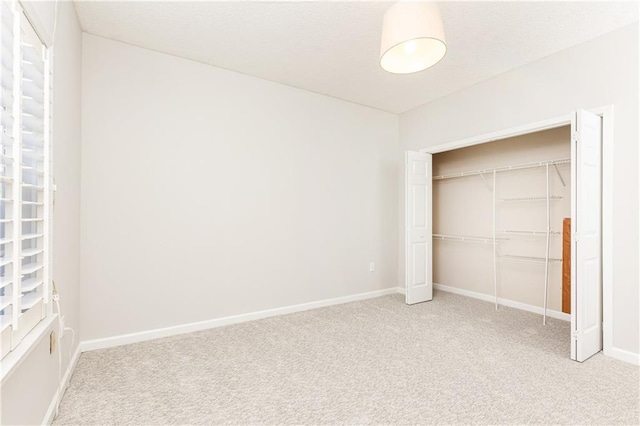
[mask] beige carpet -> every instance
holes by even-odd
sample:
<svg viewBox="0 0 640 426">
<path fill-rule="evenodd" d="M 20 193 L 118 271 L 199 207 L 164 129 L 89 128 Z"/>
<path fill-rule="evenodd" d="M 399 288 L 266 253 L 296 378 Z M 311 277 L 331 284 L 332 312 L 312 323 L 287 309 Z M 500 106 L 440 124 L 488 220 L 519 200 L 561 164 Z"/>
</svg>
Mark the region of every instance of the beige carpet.
<svg viewBox="0 0 640 426">
<path fill-rule="evenodd" d="M 437 293 L 432 302 L 407 307 L 399 295 L 385 297 L 83 354 L 61 405 L 55 424 L 380 424 L 639 424 L 639 368 L 599 355 L 582 364 L 569 360 L 569 323 L 551 319 L 544 327 L 539 316 L 508 308 L 496 312 L 491 304 L 446 293 Z"/>
</svg>

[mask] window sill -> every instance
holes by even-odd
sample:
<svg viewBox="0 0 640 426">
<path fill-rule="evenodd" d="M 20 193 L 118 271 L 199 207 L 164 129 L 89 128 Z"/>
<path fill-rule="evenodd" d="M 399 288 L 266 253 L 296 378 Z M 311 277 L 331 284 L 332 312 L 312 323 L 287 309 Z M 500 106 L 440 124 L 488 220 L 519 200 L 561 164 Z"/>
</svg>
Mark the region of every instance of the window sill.
<svg viewBox="0 0 640 426">
<path fill-rule="evenodd" d="M 41 321 L 29 332 L 15 349 L 7 354 L 0 362 L 0 383 L 4 383 L 28 356 L 46 334 L 47 336 L 51 326 L 59 315 L 57 313 L 49 316 Z"/>
</svg>

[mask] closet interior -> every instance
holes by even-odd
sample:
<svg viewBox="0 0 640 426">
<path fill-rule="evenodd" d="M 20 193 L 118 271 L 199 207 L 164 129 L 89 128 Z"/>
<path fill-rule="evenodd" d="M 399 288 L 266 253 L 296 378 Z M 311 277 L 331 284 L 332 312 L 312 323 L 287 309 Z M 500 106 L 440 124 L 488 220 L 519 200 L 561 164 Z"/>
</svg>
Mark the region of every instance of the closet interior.
<svg viewBox="0 0 640 426">
<path fill-rule="evenodd" d="M 490 297 L 498 308 L 501 302 L 512 302 L 542 314 L 542 322 L 546 322 L 547 316 L 569 320 L 567 309 L 563 314 L 563 291 L 570 296 L 568 276 L 563 281 L 563 260 L 566 267 L 569 261 L 567 252 L 563 253 L 563 232 L 568 233 L 568 226 L 563 227 L 563 221 L 571 216 L 571 126 L 557 128 L 435 154 L 433 159 L 433 280 L 436 286 L 486 299 Z"/>
</svg>

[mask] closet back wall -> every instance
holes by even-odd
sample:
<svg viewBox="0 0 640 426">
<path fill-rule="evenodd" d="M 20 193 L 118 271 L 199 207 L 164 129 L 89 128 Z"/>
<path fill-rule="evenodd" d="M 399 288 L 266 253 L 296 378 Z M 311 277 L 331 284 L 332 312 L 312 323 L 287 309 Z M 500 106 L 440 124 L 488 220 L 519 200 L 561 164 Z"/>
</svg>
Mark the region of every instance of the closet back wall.
<svg viewBox="0 0 640 426">
<path fill-rule="evenodd" d="M 82 245 L 81 340 L 102 338 L 396 287 L 397 257 L 398 119 L 396 115 L 144 49 L 86 34 L 83 41 Z M 369 272 L 369 261 L 376 261 L 376 272 Z"/>
<path fill-rule="evenodd" d="M 438 175 L 551 160 L 571 158 L 570 126 L 558 128 L 437 154 L 433 158 L 433 174 Z M 436 234 L 477 236 L 491 238 L 493 234 L 493 174 L 488 172 L 484 177 L 480 175 L 433 181 L 433 229 Z M 546 231 L 546 200 L 522 201 L 509 201 L 514 198 L 546 196 L 546 168 L 539 168 L 496 173 L 496 229 L 503 231 Z M 461 289 L 494 296 L 493 246 L 489 244 L 434 239 L 434 282 Z M 498 297 L 543 308 L 545 263 L 529 263 L 509 261 L 498 261 Z M 562 231 L 562 218 L 571 216 L 571 164 L 557 165 L 566 186 L 563 186 L 554 167 L 549 168 L 550 195 L 561 197 L 550 201 L 551 231 Z M 497 250 L 498 256 L 519 256 L 546 257 L 546 235 L 535 236 L 512 233 L 499 233 Z M 549 267 L 548 308 L 561 312 L 562 262 L 552 262 Z M 553 234 L 550 239 L 550 258 L 562 259 L 562 234 Z"/>
</svg>

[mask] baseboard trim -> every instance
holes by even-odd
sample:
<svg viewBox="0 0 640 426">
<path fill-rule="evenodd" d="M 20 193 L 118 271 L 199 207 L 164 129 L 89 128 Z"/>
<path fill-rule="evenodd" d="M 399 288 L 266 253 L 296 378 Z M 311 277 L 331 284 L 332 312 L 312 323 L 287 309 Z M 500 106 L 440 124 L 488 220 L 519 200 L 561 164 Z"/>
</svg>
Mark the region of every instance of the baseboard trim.
<svg viewBox="0 0 640 426">
<path fill-rule="evenodd" d="M 76 349 L 71 358 L 69 364 L 65 373 L 61 380 L 61 385 L 56 389 L 51 402 L 42 422 L 43 425 L 51 425 L 56 415 L 56 409 L 59 399 L 63 396 L 81 354 L 81 345 L 79 344 Z M 60 395 L 60 391 L 62 391 L 62 395 Z M 60 346 L 58 350 L 62 349 Z"/>
<path fill-rule="evenodd" d="M 610 351 L 605 351 L 604 353 L 605 355 L 624 362 L 640 366 L 640 354 L 613 347 Z"/>
<path fill-rule="evenodd" d="M 329 299 L 294 305 L 237 315 L 197 322 L 133 333 L 97 339 L 82 341 L 80 345 L 81 352 L 91 351 L 119 346 L 166 337 L 251 321 L 313 309 L 380 297 L 398 293 L 395 287 L 386 289 Z"/>
<path fill-rule="evenodd" d="M 433 284 L 434 289 L 465 296 L 489 302 L 494 302 L 495 300 L 494 296 L 454 287 L 441 284 Z M 511 300 L 510 299 L 498 298 L 498 304 L 504 306 L 518 309 L 542 315 L 543 313 L 543 308 Z M 571 319 L 570 315 L 565 313 L 547 309 L 547 316 L 553 318 L 566 321 L 570 321 Z"/>
</svg>

